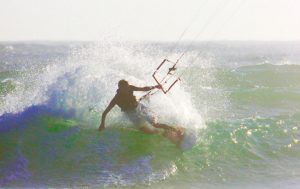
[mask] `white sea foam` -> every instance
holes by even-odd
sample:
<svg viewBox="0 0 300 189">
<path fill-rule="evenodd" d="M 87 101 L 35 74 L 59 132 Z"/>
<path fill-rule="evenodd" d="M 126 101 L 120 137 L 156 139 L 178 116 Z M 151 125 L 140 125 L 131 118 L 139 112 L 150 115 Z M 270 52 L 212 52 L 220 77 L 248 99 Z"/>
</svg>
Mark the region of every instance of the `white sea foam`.
<svg viewBox="0 0 300 189">
<path fill-rule="evenodd" d="M 138 86 L 147 86 L 156 85 L 151 76 L 153 71 L 163 58 L 163 52 L 150 46 L 144 46 L 140 44 L 128 45 L 120 43 L 113 43 L 109 42 L 102 42 L 79 48 L 73 48 L 66 62 L 58 62 L 50 63 L 46 66 L 38 70 L 34 69 L 24 73 L 19 81 L 21 83 L 14 92 L 5 96 L 0 112 L 2 114 L 5 112 L 18 112 L 29 106 L 44 104 L 54 109 L 75 110 L 77 119 L 90 120 L 92 124 L 98 124 L 100 114 L 105 108 L 114 95 L 117 88 L 117 83 L 120 79 L 124 79 L 128 80 L 130 84 Z M 199 112 L 193 105 L 191 96 L 179 83 L 166 95 L 161 93 L 153 96 L 147 105 L 151 107 L 158 117 L 160 121 L 187 127 L 200 128 L 204 126 L 203 121 Z M 109 116 L 108 121 L 112 123 L 119 121 L 121 113 L 116 107 Z M 136 92 L 138 98 L 144 93 Z M 151 52 L 150 55 L 144 51 Z M 177 53 L 172 56 L 177 56 Z"/>
</svg>

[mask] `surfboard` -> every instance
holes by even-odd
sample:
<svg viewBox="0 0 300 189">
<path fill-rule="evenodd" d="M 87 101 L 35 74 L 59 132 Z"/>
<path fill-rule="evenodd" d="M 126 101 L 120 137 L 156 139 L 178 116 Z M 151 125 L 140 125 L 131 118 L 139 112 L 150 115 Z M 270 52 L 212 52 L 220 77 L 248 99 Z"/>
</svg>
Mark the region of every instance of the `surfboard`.
<svg viewBox="0 0 300 189">
<path fill-rule="evenodd" d="M 182 128 L 184 127 L 175 126 L 174 129 L 170 129 L 166 130 L 165 131 L 163 134 L 164 137 L 174 144 L 179 148 L 183 150 L 188 150 L 192 148 L 196 145 L 197 141 L 197 137 L 196 132 L 195 133 L 192 129 Z"/>
</svg>

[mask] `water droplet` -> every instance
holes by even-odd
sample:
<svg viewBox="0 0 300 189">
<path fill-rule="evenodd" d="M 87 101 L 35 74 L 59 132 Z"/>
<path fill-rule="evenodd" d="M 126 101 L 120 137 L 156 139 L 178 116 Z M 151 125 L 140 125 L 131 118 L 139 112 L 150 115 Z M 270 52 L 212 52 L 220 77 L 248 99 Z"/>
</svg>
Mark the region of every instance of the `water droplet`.
<svg viewBox="0 0 300 189">
<path fill-rule="evenodd" d="M 248 136 L 252 135 L 252 131 L 250 130 L 248 130 L 246 134 L 248 135 L 246 136 Z"/>
<path fill-rule="evenodd" d="M 297 127 L 293 127 L 293 130 L 297 130 L 298 128 Z"/>
</svg>

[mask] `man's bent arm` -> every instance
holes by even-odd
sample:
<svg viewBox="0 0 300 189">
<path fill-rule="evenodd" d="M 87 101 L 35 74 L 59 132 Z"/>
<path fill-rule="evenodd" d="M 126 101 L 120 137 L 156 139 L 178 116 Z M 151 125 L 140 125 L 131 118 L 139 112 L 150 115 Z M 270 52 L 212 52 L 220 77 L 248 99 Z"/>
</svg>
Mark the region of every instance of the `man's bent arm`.
<svg viewBox="0 0 300 189">
<path fill-rule="evenodd" d="M 113 98 L 106 109 L 105 110 L 102 114 L 101 123 L 98 129 L 100 131 L 102 131 L 105 127 L 105 122 L 106 116 L 112 108 L 116 105 L 115 98 Z"/>
</svg>

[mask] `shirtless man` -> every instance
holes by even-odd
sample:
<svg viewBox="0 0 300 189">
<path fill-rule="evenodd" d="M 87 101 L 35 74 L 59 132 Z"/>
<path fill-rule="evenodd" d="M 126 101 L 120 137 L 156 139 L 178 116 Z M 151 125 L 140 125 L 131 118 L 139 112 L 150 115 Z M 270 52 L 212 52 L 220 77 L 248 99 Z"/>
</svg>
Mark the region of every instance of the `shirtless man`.
<svg viewBox="0 0 300 189">
<path fill-rule="evenodd" d="M 98 130 L 100 131 L 104 130 L 105 126 L 105 120 L 107 115 L 112 108 L 117 104 L 121 109 L 134 124 L 138 126 L 141 131 L 147 134 L 158 134 L 160 130 L 158 129 L 164 129 L 164 136 L 172 142 L 178 146 L 182 138 L 184 132 L 184 128 L 175 128 L 165 124 L 158 123 L 156 117 L 150 114 L 150 112 L 147 107 L 139 103 L 133 93 L 135 91 L 149 91 L 156 88 L 159 89 L 162 87 L 159 85 L 148 87 L 138 87 L 131 85 L 125 80 L 120 80 L 118 83 L 118 88 L 117 93 L 111 101 L 108 106 L 105 110 L 102 115 L 101 122 Z M 149 122 L 154 128 L 151 129 L 144 124 L 144 120 L 145 121 Z"/>
</svg>

